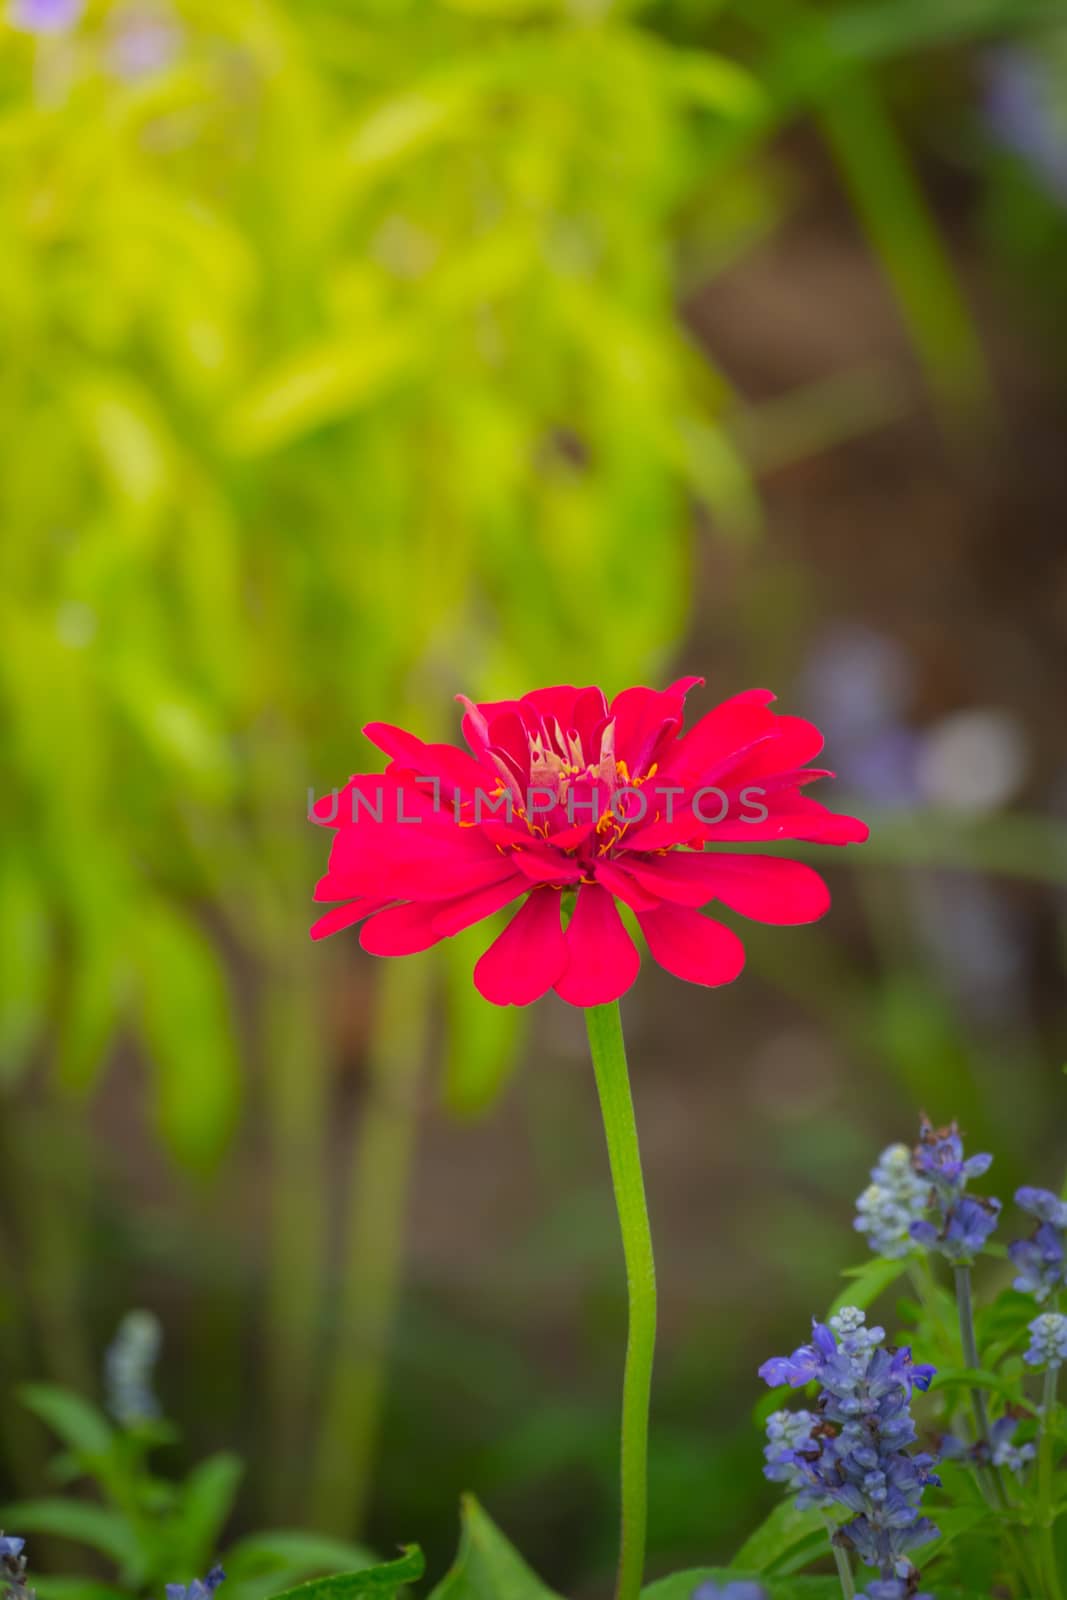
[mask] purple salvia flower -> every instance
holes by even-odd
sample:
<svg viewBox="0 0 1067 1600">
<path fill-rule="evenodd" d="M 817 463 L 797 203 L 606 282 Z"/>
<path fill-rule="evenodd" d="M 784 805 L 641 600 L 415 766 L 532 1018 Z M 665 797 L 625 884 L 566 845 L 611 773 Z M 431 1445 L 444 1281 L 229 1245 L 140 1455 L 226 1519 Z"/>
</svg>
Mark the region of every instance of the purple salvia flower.
<svg viewBox="0 0 1067 1600">
<path fill-rule="evenodd" d="M 1067 1204 L 1050 1191 L 1024 1186 L 1016 1192 L 1015 1198 L 1018 1205 L 1037 1219 L 1038 1225 L 1029 1239 L 1011 1242 L 1007 1250 L 1019 1274 L 1014 1281 L 1014 1287 L 1024 1293 L 1033 1294 L 1040 1304 L 1067 1285 Z"/>
<path fill-rule="evenodd" d="M 885 1348 L 883 1328 L 867 1328 L 863 1311 L 849 1307 L 830 1320 L 829 1327 L 815 1322 L 812 1343 L 783 1358 L 775 1358 L 763 1364 L 759 1374 L 772 1386 L 785 1381 L 795 1387 L 814 1380 L 821 1386 L 814 1411 L 797 1413 L 791 1426 L 788 1413 L 777 1413 L 768 1423 L 765 1476 L 798 1487 L 798 1506 L 841 1506 L 853 1515 L 834 1535 L 837 1544 L 856 1551 L 863 1563 L 878 1569 L 884 1579 L 911 1578 L 914 1571 L 906 1552 L 936 1536 L 935 1528 L 920 1512 L 924 1487 L 937 1481 L 932 1456 L 910 1452 L 917 1438 L 910 1409 L 913 1390 L 929 1388 L 934 1369 L 912 1363 L 910 1350 Z"/>
<path fill-rule="evenodd" d="M 982 1438 L 972 1443 L 953 1435 L 944 1435 L 940 1442 L 940 1458 L 984 1466 L 992 1465 L 1010 1470 L 1018 1476 L 1036 1456 L 1036 1446 L 1028 1442 L 1018 1446 L 1014 1441 L 1020 1422 L 1019 1417 L 1009 1413 L 999 1418 L 991 1427 L 989 1445 Z"/>
<path fill-rule="evenodd" d="M 1023 1357 L 1026 1362 L 1039 1369 L 1048 1367 L 1056 1370 L 1067 1363 L 1067 1316 L 1056 1313 L 1044 1313 L 1027 1325 L 1031 1336 L 1031 1344 Z"/>
<path fill-rule="evenodd" d="M 969 1157 L 965 1155 L 961 1136 L 955 1123 L 937 1131 L 925 1116 L 921 1122 L 919 1142 L 913 1154 L 914 1171 L 929 1185 L 927 1208 L 933 1215 L 911 1223 L 909 1233 L 914 1241 L 930 1250 L 936 1250 L 958 1265 L 968 1264 L 979 1253 L 996 1227 L 1002 1203 L 993 1197 L 977 1197 L 965 1193 L 968 1180 L 988 1172 L 993 1156 L 983 1153 Z"/>
<path fill-rule="evenodd" d="M 188 1584 L 169 1584 L 165 1586 L 167 1600 L 208 1600 L 225 1579 L 225 1572 L 219 1564 L 211 1568 L 203 1580 L 194 1579 Z"/>
<path fill-rule="evenodd" d="M 1036 1455 L 1036 1445 L 1030 1441 L 1019 1446 L 1013 1441 L 1019 1426 L 1019 1418 L 1009 1415 L 999 1417 L 990 1430 L 990 1439 L 993 1466 L 1004 1468 L 1019 1476 Z"/>
<path fill-rule="evenodd" d="M 916 1594 L 912 1583 L 909 1579 L 892 1578 L 887 1580 L 875 1580 L 868 1584 L 862 1592 L 856 1595 L 855 1600 L 934 1600 L 932 1595 Z"/>
<path fill-rule="evenodd" d="M 966 1158 L 960 1133 L 955 1123 L 944 1129 L 936 1130 L 927 1117 L 922 1117 L 919 1142 L 913 1154 L 913 1162 L 916 1172 L 949 1198 L 955 1198 L 964 1188 L 969 1178 L 983 1175 L 991 1167 L 993 1157 L 987 1153 Z"/>
<path fill-rule="evenodd" d="M 1058 79 L 1058 62 L 1021 47 L 1003 48 L 991 56 L 986 103 L 987 122 L 1002 146 L 1023 158 L 1051 198 L 1067 206 L 1067 126 L 1062 111 L 1062 96 Z"/>
<path fill-rule="evenodd" d="M 928 1185 L 914 1169 L 911 1153 L 905 1144 L 890 1145 L 881 1154 L 870 1174 L 871 1182 L 857 1199 L 854 1228 L 866 1235 L 871 1249 L 886 1259 L 902 1259 L 917 1246 L 910 1233 L 912 1223 L 922 1218 L 929 1190 Z"/>
<path fill-rule="evenodd" d="M 1016 1191 L 1015 1199 L 1020 1208 L 1035 1216 L 1041 1222 L 1050 1224 L 1061 1230 L 1067 1230 L 1067 1203 L 1050 1191 L 1038 1188 L 1023 1186 Z"/>
<path fill-rule="evenodd" d="M 81 16 L 84 0 L 12 0 L 9 12 L 11 25 L 22 31 L 40 34 L 55 34 L 65 32 L 74 26 Z"/>
<path fill-rule="evenodd" d="M 33 1600 L 33 1591 L 26 1585 L 26 1559 L 24 1554 L 25 1542 L 21 1537 L 0 1534 L 0 1585 L 6 1600 Z"/>
<path fill-rule="evenodd" d="M 108 1411 L 125 1427 L 131 1428 L 160 1418 L 161 1409 L 152 1387 L 153 1372 L 162 1345 L 162 1331 L 158 1320 L 150 1311 L 134 1310 L 125 1315 L 105 1355 L 105 1378 Z"/>
<path fill-rule="evenodd" d="M 792 1490 L 801 1490 L 807 1481 L 804 1470 L 797 1465 L 797 1457 L 812 1448 L 812 1435 L 819 1419 L 811 1412 L 804 1410 L 795 1411 L 781 1410 L 771 1414 L 766 1423 L 767 1444 L 764 1449 L 764 1474 L 769 1480 L 784 1483 Z"/>
</svg>

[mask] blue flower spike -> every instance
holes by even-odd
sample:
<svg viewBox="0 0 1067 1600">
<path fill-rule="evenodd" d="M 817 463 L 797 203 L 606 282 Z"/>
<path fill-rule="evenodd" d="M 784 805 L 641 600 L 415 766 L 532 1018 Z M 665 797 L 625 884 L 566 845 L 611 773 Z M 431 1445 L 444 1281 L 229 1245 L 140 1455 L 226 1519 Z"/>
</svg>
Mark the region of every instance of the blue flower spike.
<svg viewBox="0 0 1067 1600">
<path fill-rule="evenodd" d="M 169 1584 L 165 1586 L 167 1600 L 208 1600 L 225 1579 L 225 1572 L 219 1564 L 211 1568 L 203 1580 L 194 1579 L 188 1584 Z"/>
<path fill-rule="evenodd" d="M 927 1210 L 934 1216 L 911 1222 L 909 1230 L 911 1239 L 933 1252 L 938 1252 L 956 1265 L 969 1265 L 983 1248 L 996 1227 L 1002 1207 L 999 1199 L 965 1193 L 969 1179 L 985 1175 L 993 1162 L 988 1152 L 966 1157 L 961 1136 L 955 1122 L 939 1131 L 923 1116 L 920 1129 L 920 1139 L 913 1153 L 913 1169 L 928 1187 Z"/>
<path fill-rule="evenodd" d="M 912 1361 L 910 1349 L 886 1347 L 884 1329 L 867 1326 L 864 1311 L 847 1306 L 826 1325 L 814 1323 L 811 1343 L 764 1363 L 759 1374 L 769 1386 L 820 1384 L 814 1410 L 774 1413 L 768 1421 L 764 1475 L 798 1490 L 797 1506 L 840 1507 L 853 1514 L 834 1534 L 838 1547 L 855 1552 L 862 1563 L 878 1570 L 884 1582 L 904 1581 L 903 1595 L 913 1595 L 916 1573 L 908 1553 L 936 1536 L 937 1528 L 921 1513 L 924 1488 L 939 1483 L 932 1456 L 911 1449 L 918 1439 L 910 1408 L 914 1390 L 928 1390 L 935 1369 Z M 876 1588 L 868 1588 L 874 1600 L 881 1600 Z"/>
</svg>

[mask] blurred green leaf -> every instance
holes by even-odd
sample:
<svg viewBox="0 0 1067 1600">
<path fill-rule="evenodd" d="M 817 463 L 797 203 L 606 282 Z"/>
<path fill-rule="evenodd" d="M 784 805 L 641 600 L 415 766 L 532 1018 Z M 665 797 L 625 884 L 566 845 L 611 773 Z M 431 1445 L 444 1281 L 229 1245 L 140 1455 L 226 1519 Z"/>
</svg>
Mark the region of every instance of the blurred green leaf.
<svg viewBox="0 0 1067 1600">
<path fill-rule="evenodd" d="M 71 1499 L 38 1499 L 13 1503 L 3 1508 L 6 1525 L 19 1528 L 24 1534 L 48 1534 L 85 1545 L 114 1561 L 123 1571 L 125 1581 L 138 1585 L 143 1574 L 142 1555 L 136 1536 L 123 1514 L 96 1505 Z"/>
<path fill-rule="evenodd" d="M 416 1546 L 407 1547 L 403 1556 L 395 1561 L 358 1572 L 317 1579 L 276 1595 L 274 1600 L 365 1600 L 380 1600 L 392 1600 L 403 1587 L 421 1578 L 425 1569 L 424 1559 Z"/>
<path fill-rule="evenodd" d="M 118 1028 L 123 1013 L 125 962 L 114 949 L 109 929 L 105 926 L 87 940 L 78 940 L 59 1020 L 59 1035 L 56 1048 L 58 1078 L 64 1088 L 78 1094 L 89 1094 L 95 1087 L 110 1044 Z"/>
<path fill-rule="evenodd" d="M 244 1470 L 242 1460 L 230 1453 L 219 1453 L 199 1464 L 188 1476 L 182 1489 L 179 1514 L 180 1537 L 191 1571 L 205 1570 L 215 1554 L 222 1531 L 230 1515 Z"/>
<path fill-rule="evenodd" d="M 876 1258 L 860 1267 L 848 1270 L 844 1275 L 850 1280 L 847 1286 L 841 1290 L 831 1306 L 829 1315 L 834 1315 L 845 1306 L 854 1306 L 863 1310 L 867 1309 L 895 1282 L 906 1273 L 908 1266 L 907 1258 L 896 1260 L 887 1260 Z"/>
<path fill-rule="evenodd" d="M 1018 1384 L 1010 1382 L 996 1373 L 978 1369 L 945 1367 L 938 1370 L 931 1387 L 935 1391 L 946 1389 L 980 1390 L 996 1394 L 1010 1403 L 1037 1415 L 1037 1407 L 1031 1404 L 1021 1392 Z"/>
<path fill-rule="evenodd" d="M 981 343 L 937 227 L 930 214 L 904 148 L 873 84 L 857 69 L 836 80 L 832 92 L 819 107 L 820 120 L 857 211 L 894 286 L 904 316 L 935 393 L 953 412 L 969 411 L 992 404 Z"/>
<path fill-rule="evenodd" d="M 40 1576 L 35 1570 L 33 1578 L 33 1590 L 40 1600 L 129 1600 L 128 1590 L 85 1578 L 65 1576 Z"/>
<path fill-rule="evenodd" d="M 274 372 L 263 377 L 237 408 L 229 424 L 228 436 L 234 449 L 241 453 L 255 454 L 284 446 L 299 436 L 339 418 L 374 399 L 406 372 L 418 351 L 418 341 L 412 330 L 386 327 L 370 329 L 359 342 L 328 341 L 292 356 Z"/>
<path fill-rule="evenodd" d="M 983 1503 L 973 1505 L 953 1506 L 938 1506 L 935 1519 L 939 1537 L 924 1547 L 923 1558 L 924 1566 L 929 1566 L 954 1545 L 956 1540 L 976 1528 L 988 1523 L 989 1515 L 988 1509 Z"/>
<path fill-rule="evenodd" d="M 221 1159 L 236 1123 L 241 1094 L 241 1077 L 234 1018 L 227 986 L 218 955 L 192 921 L 159 902 L 148 902 L 142 911 L 132 937 L 132 952 L 141 980 L 141 1015 L 144 1038 L 153 1065 L 155 1115 L 162 1140 L 180 1163 L 198 1171 L 208 1171 Z"/>
<path fill-rule="evenodd" d="M 243 1584 L 246 1580 L 281 1572 L 286 1573 L 291 1581 L 322 1571 L 351 1571 L 374 1566 L 376 1559 L 373 1553 L 361 1546 L 327 1536 L 296 1530 L 269 1530 L 245 1537 L 226 1551 L 225 1564 L 228 1577 Z"/>
<path fill-rule="evenodd" d="M 741 1570 L 751 1570 L 763 1573 L 779 1572 L 787 1574 L 828 1551 L 828 1539 L 825 1516 L 818 1508 L 799 1509 L 792 1497 L 776 1505 L 761 1524 L 743 1543 L 734 1557 L 734 1566 Z"/>
<path fill-rule="evenodd" d="M 433 1591 L 431 1600 L 555 1600 L 553 1594 L 530 1570 L 473 1497 L 465 1495 L 462 1505 L 462 1532 L 459 1552 L 454 1565 Z"/>
<path fill-rule="evenodd" d="M 918 0 L 895 0 L 892 6 L 876 3 L 845 5 L 830 19 L 828 33 L 844 57 L 874 59 L 900 51 L 917 52 L 931 45 L 1026 29 L 1043 29 L 1062 15 L 1058 0 L 941 0 L 935 8 Z"/>
<path fill-rule="evenodd" d="M 22 1385 L 17 1392 L 22 1403 L 47 1425 L 57 1437 L 81 1458 L 102 1458 L 111 1452 L 115 1438 L 114 1430 L 96 1406 L 67 1389 L 52 1384 L 34 1383 Z"/>
</svg>

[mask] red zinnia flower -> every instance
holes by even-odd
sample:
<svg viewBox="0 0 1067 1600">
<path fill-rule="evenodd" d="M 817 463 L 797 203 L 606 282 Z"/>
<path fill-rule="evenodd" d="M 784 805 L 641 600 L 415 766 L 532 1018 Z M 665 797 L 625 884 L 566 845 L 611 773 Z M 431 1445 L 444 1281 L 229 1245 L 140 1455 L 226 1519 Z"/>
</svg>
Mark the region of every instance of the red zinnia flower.
<svg viewBox="0 0 1067 1600">
<path fill-rule="evenodd" d="M 376 956 L 400 956 L 427 948 L 522 898 L 516 916 L 476 963 L 473 980 L 493 1003 L 526 1005 L 553 988 L 572 1005 L 591 1006 L 616 1000 L 636 978 L 640 958 L 615 901 L 631 907 L 654 959 L 682 979 L 713 986 L 730 982 L 741 972 L 745 954 L 737 934 L 697 909 L 714 900 L 750 918 L 775 925 L 811 922 L 828 910 L 829 891 L 812 867 L 785 858 L 720 849 L 722 845 L 788 839 L 838 844 L 864 840 L 868 830 L 858 819 L 837 815 L 800 791 L 825 773 L 807 765 L 822 749 L 822 736 L 811 723 L 771 711 L 772 693 L 756 689 L 733 697 L 681 732 L 685 694 L 701 679 L 688 678 L 661 692 L 638 686 L 623 691 L 608 705 L 599 688 L 549 687 L 510 701 L 467 706 L 462 728 L 471 753 L 448 744 L 430 744 L 385 723 L 363 730 L 392 760 L 384 774 L 356 775 L 341 792 L 316 802 L 311 817 L 337 829 L 327 873 L 316 887 L 316 900 L 347 900 L 315 923 L 311 936 L 320 939 L 366 918 L 360 944 Z M 560 916 L 564 894 L 575 898 L 565 929 Z"/>
</svg>

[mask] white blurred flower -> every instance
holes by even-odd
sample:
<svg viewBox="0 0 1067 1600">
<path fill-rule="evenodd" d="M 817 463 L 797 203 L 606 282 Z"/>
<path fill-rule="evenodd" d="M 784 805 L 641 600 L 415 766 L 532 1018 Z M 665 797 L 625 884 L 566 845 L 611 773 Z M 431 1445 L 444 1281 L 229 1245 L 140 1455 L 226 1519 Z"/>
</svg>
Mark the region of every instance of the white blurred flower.
<svg viewBox="0 0 1067 1600">
<path fill-rule="evenodd" d="M 918 754 L 917 782 L 927 803 L 946 810 L 975 815 L 987 814 L 1000 809 L 1016 796 L 1027 775 L 1028 754 L 1023 730 L 1014 715 L 992 708 L 978 708 L 957 712 L 941 720 L 923 735 Z"/>
</svg>

